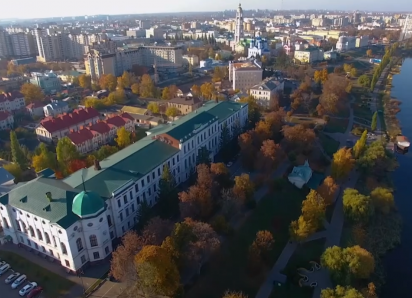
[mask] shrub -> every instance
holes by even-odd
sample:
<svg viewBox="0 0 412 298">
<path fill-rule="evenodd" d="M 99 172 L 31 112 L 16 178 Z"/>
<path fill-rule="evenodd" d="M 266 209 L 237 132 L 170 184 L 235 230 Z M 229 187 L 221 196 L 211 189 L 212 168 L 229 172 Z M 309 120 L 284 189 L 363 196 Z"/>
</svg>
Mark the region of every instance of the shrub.
<svg viewBox="0 0 412 298">
<path fill-rule="evenodd" d="M 220 215 L 217 215 L 213 220 L 211 224 L 214 230 L 219 234 L 227 235 L 232 233 L 233 232 L 233 228 L 229 225 L 224 216 Z"/>
</svg>

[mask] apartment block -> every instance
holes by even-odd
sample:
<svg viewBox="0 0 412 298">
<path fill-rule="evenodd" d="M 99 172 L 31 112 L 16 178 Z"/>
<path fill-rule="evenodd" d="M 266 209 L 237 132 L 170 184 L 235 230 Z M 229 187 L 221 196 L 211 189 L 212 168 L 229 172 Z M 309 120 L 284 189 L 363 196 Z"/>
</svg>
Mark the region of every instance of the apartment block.
<svg viewBox="0 0 412 298">
<path fill-rule="evenodd" d="M 231 62 L 229 65 L 229 79 L 232 83 L 233 90 L 238 90 L 245 91 L 258 84 L 262 81 L 263 75 L 263 70 L 260 64 L 255 60 L 248 60 L 241 62 Z"/>
</svg>

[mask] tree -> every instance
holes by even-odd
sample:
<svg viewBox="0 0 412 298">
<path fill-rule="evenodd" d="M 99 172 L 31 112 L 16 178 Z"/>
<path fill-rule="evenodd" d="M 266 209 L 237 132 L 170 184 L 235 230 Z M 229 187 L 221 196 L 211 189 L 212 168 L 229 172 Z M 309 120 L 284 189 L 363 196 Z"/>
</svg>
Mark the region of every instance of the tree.
<svg viewBox="0 0 412 298">
<path fill-rule="evenodd" d="M 241 292 L 227 291 L 226 291 L 223 297 L 221 298 L 247 298 L 249 297 Z"/>
<path fill-rule="evenodd" d="M 178 270 L 169 253 L 167 250 L 161 247 L 152 245 L 148 245 L 143 247 L 141 251 L 135 256 L 135 261 L 138 277 L 138 287 L 144 294 L 172 296 L 176 293 L 180 285 L 180 276 Z"/>
<path fill-rule="evenodd" d="M 322 198 L 323 198 L 326 205 L 331 205 L 334 201 L 337 190 L 338 192 L 339 187 L 331 176 L 327 176 L 329 177 L 326 177 L 322 184 L 318 187 L 317 191 Z"/>
<path fill-rule="evenodd" d="M 42 101 L 44 99 L 44 95 L 42 90 L 39 86 L 32 84 L 28 83 L 24 83 L 21 88 L 20 91 L 24 96 L 25 102 L 27 104 L 38 101 Z"/>
<path fill-rule="evenodd" d="M 70 162 L 79 158 L 80 154 L 78 152 L 76 147 L 71 141 L 68 137 L 66 137 L 59 139 L 59 140 L 56 147 L 57 158 L 60 168 L 63 172 L 67 172 Z"/>
<path fill-rule="evenodd" d="M 394 207 L 395 206 L 394 202 L 394 198 L 393 194 L 391 190 L 383 187 L 376 187 L 370 194 L 371 201 L 376 210 L 378 210 L 384 214 L 388 214 Z"/>
<path fill-rule="evenodd" d="M 257 151 L 253 143 L 253 135 L 254 137 L 253 131 L 247 131 L 239 136 L 238 141 L 240 149 L 240 155 L 242 164 L 246 169 L 251 170 L 252 170 L 254 165 L 254 161 Z"/>
<path fill-rule="evenodd" d="M 32 161 L 32 165 L 37 173 L 38 172 L 47 168 L 55 170 L 57 169 L 56 157 L 53 153 L 49 151 L 44 143 L 39 144 L 40 154 L 38 155 L 33 156 Z"/>
<path fill-rule="evenodd" d="M 133 83 L 131 86 L 132 93 L 138 95 L 140 92 L 140 87 L 139 83 L 135 82 L 137 83 Z"/>
<path fill-rule="evenodd" d="M 346 64 L 346 62 L 343 66 L 344 70 L 346 73 L 350 72 L 353 66 L 350 64 Z"/>
<path fill-rule="evenodd" d="M 122 127 L 117 130 L 117 136 L 115 139 L 116 142 L 119 148 L 124 148 L 130 145 L 131 143 L 131 133 L 124 128 L 126 127 Z"/>
<path fill-rule="evenodd" d="M 366 52 L 366 54 L 368 57 L 372 57 L 373 54 L 372 49 L 368 49 Z"/>
<path fill-rule="evenodd" d="M 262 230 L 264 231 L 258 231 L 256 234 L 255 240 L 252 244 L 255 248 L 259 255 L 263 260 L 268 261 L 270 254 L 273 249 L 275 241 L 271 232 L 266 230 Z"/>
<path fill-rule="evenodd" d="M 284 153 L 280 145 L 275 143 L 273 140 L 265 140 L 262 144 L 258 157 L 257 162 L 259 170 L 266 175 L 267 178 L 270 178 L 272 173 L 277 167 L 282 159 L 284 155 Z"/>
<path fill-rule="evenodd" d="M 261 108 L 254 97 L 253 96 L 249 96 L 240 99 L 239 102 L 248 104 L 248 114 L 249 128 L 254 128 L 257 122 L 260 120 L 261 116 Z"/>
<path fill-rule="evenodd" d="M 162 94 L 162 99 L 166 100 L 171 99 L 170 96 L 170 94 L 169 87 L 165 87 L 164 89 L 163 87 Z"/>
<path fill-rule="evenodd" d="M 283 134 L 287 143 L 289 147 L 294 148 L 301 151 L 309 151 L 312 147 L 316 138 L 316 136 L 313 129 L 307 128 L 300 124 L 293 126 L 286 126 L 288 125 L 283 126 Z"/>
<path fill-rule="evenodd" d="M 14 176 L 15 180 L 15 183 L 19 182 L 21 180 L 22 176 L 22 169 L 19 164 L 15 163 L 11 163 L 9 164 L 4 164 L 3 167 L 4 169 Z"/>
<path fill-rule="evenodd" d="M 358 81 L 358 82 L 361 86 L 365 87 L 365 88 L 370 86 L 371 84 L 370 77 L 367 75 L 366 74 L 359 76 Z"/>
<path fill-rule="evenodd" d="M 153 113 L 154 114 L 158 114 L 160 111 L 159 105 L 155 102 L 151 102 L 147 105 L 147 109 Z"/>
<path fill-rule="evenodd" d="M 351 76 L 353 77 L 357 77 L 358 76 L 358 72 L 356 68 L 352 67 L 354 68 L 351 68 L 350 73 Z"/>
<path fill-rule="evenodd" d="M 335 180 L 339 180 L 344 178 L 348 176 L 354 165 L 355 160 L 353 159 L 351 149 L 347 148 L 341 148 L 333 155 L 333 159 L 331 167 L 331 175 Z"/>
<path fill-rule="evenodd" d="M 372 131 L 375 131 L 377 127 L 377 117 L 378 115 L 376 110 L 372 117 L 371 126 Z"/>
<path fill-rule="evenodd" d="M 200 86 L 200 92 L 203 98 L 206 99 L 210 100 L 214 96 L 216 91 L 215 88 L 214 84 L 211 82 L 206 82 Z"/>
<path fill-rule="evenodd" d="M 121 77 L 121 81 L 123 88 L 130 88 L 130 87 L 132 83 L 132 78 L 129 72 L 125 71 L 124 71 Z"/>
<path fill-rule="evenodd" d="M 231 140 L 231 135 L 228 127 L 226 122 L 224 122 L 221 133 L 219 143 L 219 147 L 221 154 L 222 152 L 222 157 L 224 162 L 228 162 L 231 156 L 231 151 L 229 147 L 229 144 Z"/>
<path fill-rule="evenodd" d="M 214 178 L 220 189 L 225 188 L 229 188 L 232 184 L 231 174 L 229 170 L 225 164 L 223 163 L 211 163 L 210 167 L 210 171 Z"/>
<path fill-rule="evenodd" d="M 210 156 L 210 151 L 206 148 L 208 147 L 204 146 L 200 148 L 199 147 L 198 153 L 196 159 L 196 164 L 199 165 L 201 164 L 210 165 L 211 161 Z"/>
<path fill-rule="evenodd" d="M 10 131 L 10 145 L 12 157 L 12 161 L 16 164 L 24 171 L 27 167 L 27 160 L 17 138 L 15 131 Z"/>
<path fill-rule="evenodd" d="M 146 244 L 157 245 L 161 245 L 166 238 L 170 235 L 173 229 L 173 223 L 169 220 L 161 218 L 157 216 L 150 219 L 144 227 L 142 232 L 142 236 L 141 236 Z"/>
<path fill-rule="evenodd" d="M 305 239 L 310 235 L 317 231 L 316 230 L 311 222 L 307 221 L 303 216 L 300 216 L 297 221 L 292 221 L 289 228 L 289 234 L 291 239 L 295 241 L 299 242 Z"/>
<path fill-rule="evenodd" d="M 346 249 L 347 253 L 350 255 L 350 259 L 355 260 L 359 264 L 352 264 L 355 262 L 350 262 L 350 266 L 352 274 L 357 278 L 364 279 L 368 279 L 375 269 L 375 261 L 373 255 L 369 251 L 357 245 Z"/>
<path fill-rule="evenodd" d="M 315 70 L 314 75 L 314 81 L 319 84 L 320 84 L 322 79 L 322 72 L 319 70 Z"/>
<path fill-rule="evenodd" d="M 180 266 L 184 264 L 188 260 L 189 248 L 189 244 L 196 239 L 191 226 L 186 222 L 177 222 L 174 226 L 170 236 L 166 237 L 161 246 L 169 252 L 175 262 Z"/>
<path fill-rule="evenodd" d="M 357 161 L 357 165 L 359 169 L 366 173 L 374 173 L 375 176 L 384 176 L 385 172 L 394 170 L 398 165 L 392 154 L 388 151 L 386 149 L 384 145 L 381 141 L 375 141 L 366 147 L 366 149 Z"/>
<path fill-rule="evenodd" d="M 116 90 L 117 84 L 117 79 L 114 75 L 109 73 L 110 74 L 104 74 L 100 77 L 99 82 L 100 87 L 111 92 Z"/>
<path fill-rule="evenodd" d="M 201 94 L 201 90 L 200 86 L 196 85 L 193 85 L 191 89 L 192 92 L 194 96 L 195 96 L 199 97 Z"/>
<path fill-rule="evenodd" d="M 95 109 L 98 110 L 105 108 L 105 105 L 103 100 L 97 98 L 91 97 L 86 97 L 84 101 L 84 106 L 86 107 L 90 107 Z"/>
<path fill-rule="evenodd" d="M 370 197 L 360 194 L 356 189 L 348 188 L 344 190 L 343 199 L 343 207 L 345 215 L 349 218 L 354 221 L 367 221 L 373 210 Z"/>
<path fill-rule="evenodd" d="M 179 211 L 179 199 L 176 187 L 175 179 L 171 172 L 169 167 L 166 164 L 163 169 L 162 177 L 159 182 L 158 198 L 157 198 L 160 216 L 163 218 L 168 218 L 177 215 Z"/>
<path fill-rule="evenodd" d="M 242 175 L 234 177 L 235 185 L 233 188 L 233 192 L 238 198 L 242 203 L 246 203 L 254 199 L 254 194 L 255 188 L 254 184 L 251 180 L 249 174 L 244 173 L 240 174 Z"/>
<path fill-rule="evenodd" d="M 169 99 L 175 98 L 176 97 L 178 92 L 179 92 L 179 88 L 175 85 L 171 85 L 168 87 L 169 91 Z"/>
<path fill-rule="evenodd" d="M 149 74 L 144 74 L 141 79 L 140 88 L 139 92 L 141 97 L 146 98 L 153 98 L 155 95 L 155 85 L 152 79 Z"/>
<path fill-rule="evenodd" d="M 90 75 L 82 74 L 78 77 L 79 82 L 79 86 L 82 88 L 87 89 L 91 89 L 91 77 Z"/>
<path fill-rule="evenodd" d="M 179 192 L 180 208 L 181 215 L 184 219 L 186 217 L 190 217 L 194 219 L 207 219 L 211 215 L 213 208 L 213 202 L 210 189 L 205 189 L 197 185 L 193 185 L 187 191 Z"/>
<path fill-rule="evenodd" d="M 87 168 L 87 164 L 85 160 L 76 159 L 71 161 L 70 160 L 68 167 L 68 173 L 70 174 L 75 172 L 81 169 Z"/>
<path fill-rule="evenodd" d="M 165 113 L 166 115 L 167 116 L 172 118 L 173 119 L 177 116 L 178 116 L 180 111 L 175 107 L 168 107 Z"/>
<path fill-rule="evenodd" d="M 321 290 L 321 297 L 319 298 L 364 298 L 364 296 L 359 292 L 355 289 L 349 286 L 345 287 L 339 285 L 334 289 L 329 288 Z"/>
<path fill-rule="evenodd" d="M 326 206 L 323 199 L 315 190 L 311 190 L 304 201 L 302 203 L 302 215 L 305 221 L 309 222 L 314 226 L 312 226 L 315 231 L 322 227 L 324 218 L 325 218 Z"/>
<path fill-rule="evenodd" d="M 321 81 L 323 85 L 327 80 L 328 80 L 329 76 L 328 70 L 325 68 L 323 68 L 321 74 Z"/>
<path fill-rule="evenodd" d="M 353 153 L 355 158 L 358 159 L 362 154 L 366 148 L 367 134 L 367 129 L 366 131 L 365 129 L 360 138 L 355 144 L 353 148 Z"/>
<path fill-rule="evenodd" d="M 103 160 L 117 152 L 118 152 L 118 148 L 115 146 L 104 145 L 96 152 L 96 156 L 99 161 Z"/>
</svg>

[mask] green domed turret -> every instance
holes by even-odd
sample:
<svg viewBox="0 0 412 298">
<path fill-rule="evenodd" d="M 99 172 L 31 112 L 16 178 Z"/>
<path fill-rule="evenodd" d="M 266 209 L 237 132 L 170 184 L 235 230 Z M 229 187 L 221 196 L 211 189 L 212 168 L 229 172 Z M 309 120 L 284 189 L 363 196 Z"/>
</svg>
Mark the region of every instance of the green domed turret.
<svg viewBox="0 0 412 298">
<path fill-rule="evenodd" d="M 72 212 L 81 218 L 86 217 L 97 214 L 105 208 L 105 204 L 103 199 L 97 194 L 93 192 L 85 191 L 87 192 L 83 191 L 78 194 L 75 197 L 72 204 Z"/>
</svg>

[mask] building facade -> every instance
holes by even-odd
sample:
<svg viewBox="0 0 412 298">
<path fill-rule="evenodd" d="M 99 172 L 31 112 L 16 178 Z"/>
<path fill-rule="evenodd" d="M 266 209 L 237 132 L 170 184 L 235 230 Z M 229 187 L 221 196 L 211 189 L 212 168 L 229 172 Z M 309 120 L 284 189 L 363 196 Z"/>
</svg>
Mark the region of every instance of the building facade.
<svg viewBox="0 0 412 298">
<path fill-rule="evenodd" d="M 23 94 L 15 91 L 13 92 L 4 93 L 0 94 L 0 111 L 7 111 L 13 113 L 13 112 L 24 108 L 25 106 L 25 100 Z"/>
<path fill-rule="evenodd" d="M 262 81 L 263 74 L 263 70 L 260 64 L 255 60 L 252 61 L 234 62 L 229 63 L 229 79 L 232 83 L 232 88 L 235 90 L 247 90 L 254 86 L 258 84 Z"/>
<path fill-rule="evenodd" d="M 6 111 L 0 111 L 0 130 L 13 129 L 14 125 L 14 118 L 12 114 L 10 112 Z"/>
<path fill-rule="evenodd" d="M 30 83 L 38 86 L 42 89 L 44 93 L 49 94 L 54 94 L 60 91 L 61 91 L 62 85 L 61 87 L 61 82 L 57 75 L 51 71 L 48 73 L 32 73 L 32 76 L 30 80 Z"/>
<path fill-rule="evenodd" d="M 56 116 L 60 114 L 67 113 L 69 110 L 69 106 L 67 102 L 61 101 L 54 101 L 50 103 L 43 107 L 43 114 L 47 117 L 52 117 Z"/>
<path fill-rule="evenodd" d="M 282 78 L 276 79 L 278 78 L 268 78 L 260 83 L 260 84 L 254 86 L 249 90 L 249 94 L 253 96 L 257 101 L 260 105 L 267 107 L 269 106 L 271 98 L 277 93 L 282 93 L 284 90 L 284 81 Z"/>
<path fill-rule="evenodd" d="M 122 236 L 137 223 L 137 214 L 141 202 L 145 201 L 151 206 L 156 204 L 158 184 L 166 164 L 174 176 L 177 184 L 187 180 L 196 165 L 196 159 L 200 149 L 206 147 L 213 158 L 219 150 L 219 137 L 225 124 L 231 132 L 236 125 L 242 127 L 247 121 L 248 105 L 225 101 L 219 103 L 209 102 L 196 113 L 189 114 L 171 124 L 161 125 L 148 131 L 148 136 L 118 152 L 102 162 L 96 161 L 94 166 L 76 172 L 62 180 L 57 180 L 52 176 L 43 176 L 15 188 L 8 193 L 0 197 L 0 222 L 5 234 L 11 238 L 13 243 L 27 246 L 48 257 L 58 261 L 65 268 L 72 271 L 78 271 L 89 262 L 104 260 L 113 250 L 112 241 Z"/>
<path fill-rule="evenodd" d="M 294 58 L 302 63 L 311 63 L 324 60 L 324 54 L 323 50 L 317 47 L 310 47 L 299 50 L 295 50 L 294 54 Z"/>
</svg>

